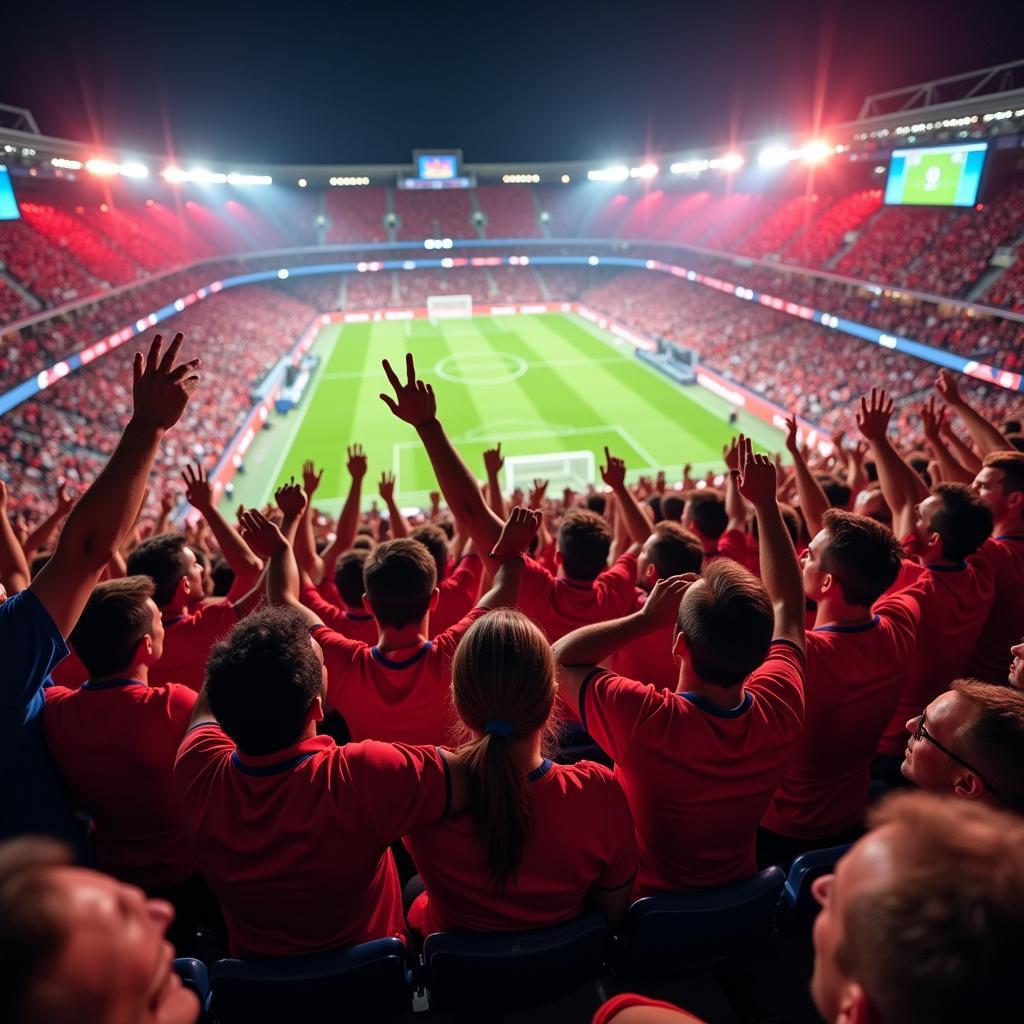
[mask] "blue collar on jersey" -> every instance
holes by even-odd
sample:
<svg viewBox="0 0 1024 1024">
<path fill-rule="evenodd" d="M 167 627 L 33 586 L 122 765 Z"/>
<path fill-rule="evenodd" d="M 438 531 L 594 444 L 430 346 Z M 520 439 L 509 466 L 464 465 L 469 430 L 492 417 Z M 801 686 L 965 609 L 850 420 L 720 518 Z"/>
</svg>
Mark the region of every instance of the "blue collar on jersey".
<svg viewBox="0 0 1024 1024">
<path fill-rule="evenodd" d="M 554 766 L 550 759 L 545 758 L 540 765 L 529 773 L 527 777 L 528 781 L 533 782 L 543 777 Z"/>
<path fill-rule="evenodd" d="M 819 627 L 815 626 L 811 632 L 821 632 L 849 634 L 865 632 L 875 627 L 880 622 L 880 616 L 876 614 L 868 622 L 858 625 L 827 625 Z"/>
<path fill-rule="evenodd" d="M 703 695 L 692 691 L 685 691 L 677 694 L 683 699 L 703 711 L 716 717 L 731 719 L 740 717 L 748 711 L 752 703 L 752 697 L 749 692 L 745 692 L 741 701 L 737 706 L 729 709 L 722 708 L 714 704 Z"/>
<path fill-rule="evenodd" d="M 81 688 L 89 690 L 98 691 L 120 688 L 131 686 L 148 686 L 148 684 L 140 680 L 128 678 L 121 678 L 97 682 L 89 681 L 83 683 Z"/>
<path fill-rule="evenodd" d="M 426 641 L 421 648 L 409 657 L 400 661 L 390 659 L 381 650 L 378 645 L 371 648 L 371 654 L 376 661 L 388 668 L 401 670 L 411 666 L 420 660 L 433 648 L 433 641 Z"/>
</svg>

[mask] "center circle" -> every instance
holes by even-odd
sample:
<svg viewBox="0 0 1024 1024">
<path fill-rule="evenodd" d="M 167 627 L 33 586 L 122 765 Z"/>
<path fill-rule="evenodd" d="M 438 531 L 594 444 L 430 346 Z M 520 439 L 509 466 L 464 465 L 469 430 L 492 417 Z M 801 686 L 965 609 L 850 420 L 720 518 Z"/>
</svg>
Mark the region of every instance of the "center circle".
<svg viewBox="0 0 1024 1024">
<path fill-rule="evenodd" d="M 437 376 L 450 382 L 466 385 L 489 385 L 504 384 L 517 380 L 527 372 L 528 366 L 525 360 L 515 354 L 495 351 L 478 351 L 472 352 L 452 353 L 438 362 L 434 369 Z"/>
</svg>

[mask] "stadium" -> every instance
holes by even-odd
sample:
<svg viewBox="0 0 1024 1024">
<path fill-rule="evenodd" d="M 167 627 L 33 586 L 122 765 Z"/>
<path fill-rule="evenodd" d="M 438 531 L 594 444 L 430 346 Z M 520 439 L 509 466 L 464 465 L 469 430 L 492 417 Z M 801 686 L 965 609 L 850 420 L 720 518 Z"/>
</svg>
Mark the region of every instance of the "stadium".
<svg viewBox="0 0 1024 1024">
<path fill-rule="evenodd" d="M 1024 400 L 1024 60 L 866 95 L 856 117 L 803 131 L 595 159 L 478 163 L 457 147 L 411 148 L 404 163 L 292 163 L 209 160 L 46 135 L 28 107 L 0 104 L 0 643 L 10 653 L 0 865 L 1 1016 L 14 1021 L 530 1021 L 669 1022 L 1011 1020 L 1022 1013 L 1008 958 L 1024 924 L 1024 681 Z M 128 906 L 85 961 L 71 952 L 105 927 L 103 896 Z M 143 975 L 138 1006 L 120 957 Z"/>
</svg>

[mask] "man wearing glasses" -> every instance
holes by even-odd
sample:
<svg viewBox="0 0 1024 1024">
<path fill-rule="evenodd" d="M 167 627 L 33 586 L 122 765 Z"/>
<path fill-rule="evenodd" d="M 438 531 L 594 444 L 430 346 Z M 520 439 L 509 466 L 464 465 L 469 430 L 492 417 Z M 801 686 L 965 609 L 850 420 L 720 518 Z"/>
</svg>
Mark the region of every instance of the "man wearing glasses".
<svg viewBox="0 0 1024 1024">
<path fill-rule="evenodd" d="M 903 776 L 923 790 L 979 801 L 1024 814 L 1024 692 L 1004 686 L 996 686 L 972 680 L 956 680 L 951 689 L 932 701 L 922 713 L 906 722 L 910 735 L 902 768 Z"/>
</svg>

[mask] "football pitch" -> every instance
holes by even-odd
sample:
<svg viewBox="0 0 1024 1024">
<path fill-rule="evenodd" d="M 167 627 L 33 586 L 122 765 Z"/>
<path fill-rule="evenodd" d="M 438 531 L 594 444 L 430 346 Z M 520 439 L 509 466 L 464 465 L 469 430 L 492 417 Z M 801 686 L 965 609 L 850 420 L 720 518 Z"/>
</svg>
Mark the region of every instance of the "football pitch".
<svg viewBox="0 0 1024 1024">
<path fill-rule="evenodd" d="M 377 482 L 383 470 L 395 472 L 399 505 L 424 506 L 437 482 L 413 428 L 393 417 L 378 395 L 388 387 L 380 362 L 387 357 L 403 377 L 405 353 L 414 353 L 418 374 L 436 389 L 439 418 L 471 470 L 483 479 L 483 451 L 500 443 L 504 457 L 524 460 L 515 467 L 517 484 L 536 466 L 557 468 L 556 453 L 591 453 L 599 466 L 605 445 L 625 460 L 632 477 L 664 469 L 670 481 L 679 479 L 684 462 L 692 463 L 695 473 L 723 470 L 722 447 L 736 429 L 746 429 L 759 447 L 772 451 L 782 449 L 781 432 L 741 412 L 738 428 L 726 423 L 731 406 L 698 386 L 682 388 L 636 358 L 632 347 L 575 315 L 543 314 L 451 320 L 436 325 L 425 321 L 377 322 L 325 326 L 313 345 L 321 360 L 300 406 L 285 415 L 273 414 L 245 456 L 245 472 L 236 476 L 232 503 L 260 504 L 270 499 L 274 488 L 293 475 L 300 480 L 303 460 L 310 458 L 325 471 L 314 504 L 335 514 L 347 495 L 346 445 L 358 442 L 366 449 L 370 467 L 363 488 L 364 508 L 377 498 Z M 574 471 L 586 463 L 584 456 L 572 455 Z"/>
</svg>

